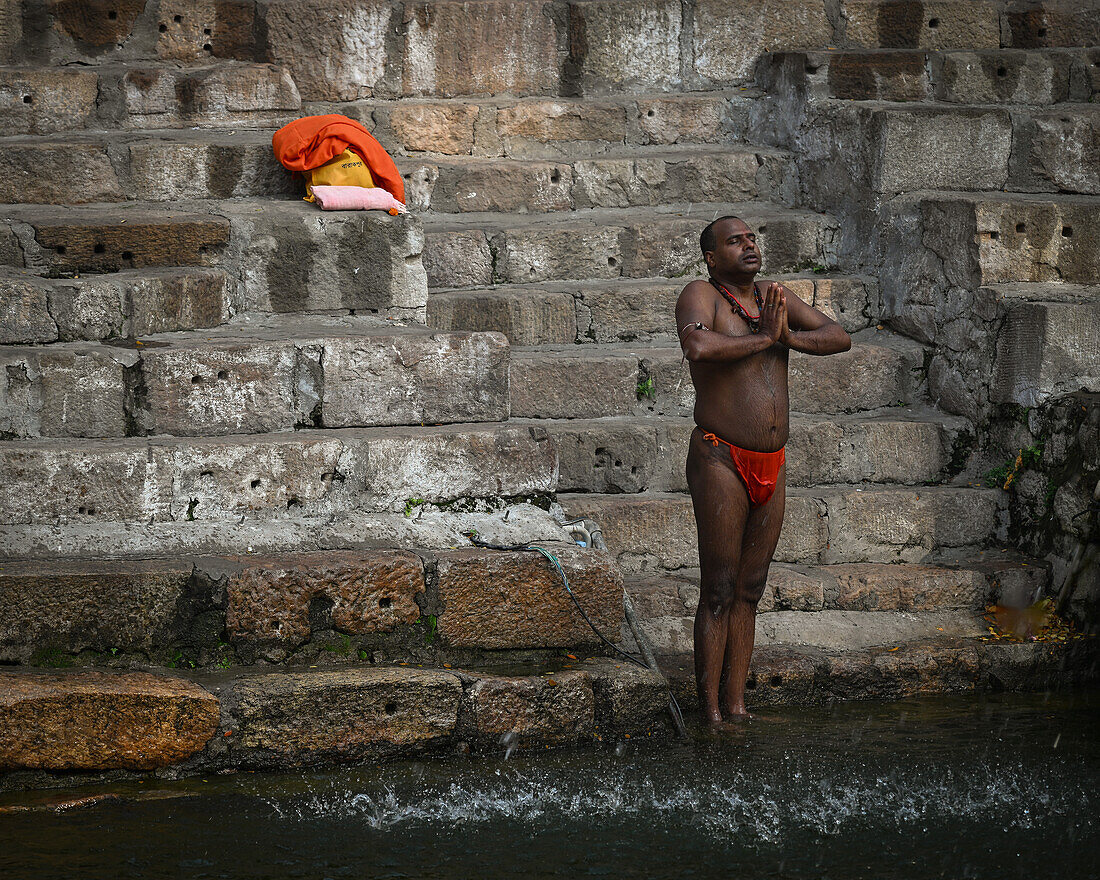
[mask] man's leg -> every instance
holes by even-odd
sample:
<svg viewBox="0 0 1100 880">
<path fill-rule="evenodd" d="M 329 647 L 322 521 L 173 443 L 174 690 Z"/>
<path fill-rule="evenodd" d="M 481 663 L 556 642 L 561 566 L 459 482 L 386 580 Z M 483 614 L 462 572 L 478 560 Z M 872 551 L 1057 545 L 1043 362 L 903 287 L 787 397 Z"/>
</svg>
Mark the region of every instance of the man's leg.
<svg viewBox="0 0 1100 880">
<path fill-rule="evenodd" d="M 719 686 L 727 644 L 729 611 L 734 598 L 740 569 L 741 539 L 749 512 L 749 504 L 746 489 L 734 469 L 725 449 L 719 450 L 702 440 L 698 429 L 692 437 L 687 460 L 687 474 L 697 526 L 701 575 L 701 594 L 694 625 L 694 654 L 697 685 L 704 721 L 718 724 L 722 719 L 719 707 Z"/>
<path fill-rule="evenodd" d="M 756 608 L 766 586 L 768 571 L 780 536 L 785 510 L 785 464 L 778 475 L 776 488 L 768 502 L 752 509 L 749 513 L 742 538 L 738 573 L 726 627 L 727 639 L 725 654 L 725 678 L 721 695 L 721 709 L 727 716 L 743 716 L 747 714 L 744 701 L 745 685 L 754 644 Z"/>
</svg>

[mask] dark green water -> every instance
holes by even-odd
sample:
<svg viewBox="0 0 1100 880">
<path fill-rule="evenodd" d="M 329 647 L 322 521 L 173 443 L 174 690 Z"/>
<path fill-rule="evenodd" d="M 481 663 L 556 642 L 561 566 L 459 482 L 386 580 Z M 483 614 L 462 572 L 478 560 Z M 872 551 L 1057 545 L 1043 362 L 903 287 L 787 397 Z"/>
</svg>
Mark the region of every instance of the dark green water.
<svg viewBox="0 0 1100 880">
<path fill-rule="evenodd" d="M 0 878 L 491 878 L 542 877 L 679 878 L 1100 878 L 1100 692 L 1065 696 L 1019 695 L 954 697 L 783 711 L 720 735 L 698 734 L 690 743 L 631 741 L 597 749 L 460 758 L 289 776 L 251 774 L 174 783 L 116 786 L 108 790 L 124 794 L 155 788 L 171 798 L 115 801 L 61 814 L 45 811 L 0 814 Z"/>
</svg>

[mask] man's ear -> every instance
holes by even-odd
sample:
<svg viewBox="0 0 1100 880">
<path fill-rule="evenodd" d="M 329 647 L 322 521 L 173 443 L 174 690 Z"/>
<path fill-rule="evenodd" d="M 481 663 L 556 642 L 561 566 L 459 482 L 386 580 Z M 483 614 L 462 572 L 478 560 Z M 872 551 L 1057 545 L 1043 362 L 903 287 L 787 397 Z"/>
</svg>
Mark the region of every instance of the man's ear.
<svg viewBox="0 0 1100 880">
<path fill-rule="evenodd" d="M 714 262 L 713 252 L 708 251 L 704 253 L 704 260 L 709 267 L 713 268 Z"/>
</svg>

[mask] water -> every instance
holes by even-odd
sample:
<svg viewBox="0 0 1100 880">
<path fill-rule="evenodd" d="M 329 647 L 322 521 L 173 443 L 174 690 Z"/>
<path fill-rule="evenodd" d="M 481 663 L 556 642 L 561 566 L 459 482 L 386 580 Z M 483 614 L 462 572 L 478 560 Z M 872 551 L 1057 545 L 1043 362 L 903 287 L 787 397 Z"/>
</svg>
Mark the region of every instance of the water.
<svg viewBox="0 0 1100 880">
<path fill-rule="evenodd" d="M 1063 696 L 1019 695 L 954 697 L 783 711 L 715 736 L 697 729 L 691 742 L 624 741 L 596 749 L 511 753 L 479 758 L 464 757 L 297 775 L 247 774 L 174 783 L 149 782 L 0 798 L 0 805 L 109 791 L 125 797 L 80 810 L 0 813 L 0 876 L 7 878 L 493 878 L 534 877 L 693 878 L 1087 878 L 1100 876 L 1100 692 Z"/>
</svg>

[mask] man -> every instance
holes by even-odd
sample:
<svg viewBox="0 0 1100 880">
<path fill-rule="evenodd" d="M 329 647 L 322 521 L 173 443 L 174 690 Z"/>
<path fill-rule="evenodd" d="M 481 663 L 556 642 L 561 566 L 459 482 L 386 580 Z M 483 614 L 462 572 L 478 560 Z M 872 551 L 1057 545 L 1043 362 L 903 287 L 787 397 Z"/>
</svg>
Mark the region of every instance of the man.
<svg viewBox="0 0 1100 880">
<path fill-rule="evenodd" d="M 744 690 L 754 641 L 756 607 L 764 589 L 783 521 L 785 500 L 784 446 L 789 432 L 788 355 L 790 349 L 820 356 L 849 350 L 852 340 L 839 325 L 776 282 L 755 282 L 762 261 L 755 234 L 741 219 L 727 216 L 710 223 L 699 238 L 710 279 L 692 282 L 682 291 L 676 306 L 677 327 L 696 391 L 695 422 L 687 458 L 687 476 L 697 523 L 701 573 L 701 596 L 694 627 L 696 677 L 704 719 L 711 724 L 746 716 Z"/>
</svg>

